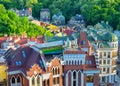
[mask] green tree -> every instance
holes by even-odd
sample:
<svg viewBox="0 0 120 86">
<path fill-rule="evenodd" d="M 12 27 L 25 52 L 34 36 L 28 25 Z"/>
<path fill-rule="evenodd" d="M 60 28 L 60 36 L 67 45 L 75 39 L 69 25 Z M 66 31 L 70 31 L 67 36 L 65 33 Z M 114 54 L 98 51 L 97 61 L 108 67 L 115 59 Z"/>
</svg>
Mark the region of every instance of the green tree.
<svg viewBox="0 0 120 86">
<path fill-rule="evenodd" d="M 36 3 L 38 4 L 33 4 L 32 10 L 32 14 L 34 18 L 40 19 L 40 11 L 42 7 L 42 3 Z"/>
<path fill-rule="evenodd" d="M 47 29 L 40 26 L 38 26 L 30 22 L 27 17 L 19 17 L 13 12 L 9 10 L 6 10 L 3 5 L 0 4 L 0 35 L 3 34 L 1 35 L 6 34 L 11 35 L 16 34 L 20 35 L 25 33 L 26 34 L 29 36 L 35 36 L 35 37 L 39 35 L 43 35 L 47 30 Z M 50 32 L 47 34 L 51 36 L 52 35 Z"/>
</svg>

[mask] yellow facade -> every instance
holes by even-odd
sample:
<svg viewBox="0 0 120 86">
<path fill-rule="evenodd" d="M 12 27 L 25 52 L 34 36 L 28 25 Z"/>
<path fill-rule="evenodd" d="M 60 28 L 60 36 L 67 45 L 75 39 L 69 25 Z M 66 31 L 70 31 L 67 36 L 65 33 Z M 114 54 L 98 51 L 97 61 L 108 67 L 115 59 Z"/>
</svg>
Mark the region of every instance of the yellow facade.
<svg viewBox="0 0 120 86">
<path fill-rule="evenodd" d="M 7 80 L 7 70 L 6 72 L 7 68 L 6 64 L 2 64 L 1 66 L 0 64 L 0 82 L 4 82 L 4 80 Z"/>
</svg>

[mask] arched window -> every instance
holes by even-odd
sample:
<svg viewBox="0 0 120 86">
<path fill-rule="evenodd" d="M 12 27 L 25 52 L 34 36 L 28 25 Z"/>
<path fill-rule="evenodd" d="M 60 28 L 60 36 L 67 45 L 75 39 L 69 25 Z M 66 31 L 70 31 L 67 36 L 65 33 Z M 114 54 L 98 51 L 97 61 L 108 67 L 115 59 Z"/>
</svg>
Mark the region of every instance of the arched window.
<svg viewBox="0 0 120 86">
<path fill-rule="evenodd" d="M 71 65 L 71 61 L 69 61 L 69 65 Z"/>
<path fill-rule="evenodd" d="M 73 75 L 73 79 L 76 79 L 76 72 L 74 70 Z"/>
<path fill-rule="evenodd" d="M 17 79 L 17 86 L 22 86 L 22 82 L 20 81 L 22 81 L 20 76 L 18 76 Z"/>
<path fill-rule="evenodd" d="M 47 85 L 49 86 L 49 78 L 47 81 Z"/>
<path fill-rule="evenodd" d="M 80 64 L 82 64 L 82 60 L 81 59 Z"/>
<path fill-rule="evenodd" d="M 56 84 L 55 78 L 53 78 L 53 84 Z"/>
<path fill-rule="evenodd" d="M 99 44 L 99 48 L 102 48 L 103 47 L 102 44 Z"/>
<path fill-rule="evenodd" d="M 68 61 L 66 61 L 66 65 L 68 65 Z"/>
<path fill-rule="evenodd" d="M 78 66 L 80 64 L 78 59 Z"/>
<path fill-rule="evenodd" d="M 40 78 L 41 77 L 37 76 L 37 86 L 40 86 Z"/>
<path fill-rule="evenodd" d="M 35 78 L 33 76 L 32 81 L 32 86 L 35 86 Z"/>
<path fill-rule="evenodd" d="M 19 75 L 17 78 L 17 83 L 20 83 L 21 81 L 21 79 Z"/>
<path fill-rule="evenodd" d="M 16 83 L 15 82 L 15 77 L 12 77 L 12 84 Z"/>
<path fill-rule="evenodd" d="M 72 65 L 74 65 L 74 61 L 72 61 Z"/>
<path fill-rule="evenodd" d="M 74 62 L 75 65 L 77 65 L 76 60 Z"/>
<path fill-rule="evenodd" d="M 43 86 L 46 86 L 46 83 L 44 79 L 43 84 Z"/>
<path fill-rule="evenodd" d="M 58 74 L 60 74 L 60 70 L 58 66 Z"/>
<path fill-rule="evenodd" d="M 74 71 L 73 74 L 73 86 L 76 86 L 76 71 Z"/>
<path fill-rule="evenodd" d="M 53 76 L 54 74 L 54 67 L 52 70 Z"/>
<path fill-rule="evenodd" d="M 57 74 L 57 68 L 55 68 L 55 74 Z"/>
<path fill-rule="evenodd" d="M 57 84 L 59 84 L 59 77 L 57 77 Z"/>
<path fill-rule="evenodd" d="M 57 76 L 55 79 L 55 83 L 57 84 Z"/>
</svg>

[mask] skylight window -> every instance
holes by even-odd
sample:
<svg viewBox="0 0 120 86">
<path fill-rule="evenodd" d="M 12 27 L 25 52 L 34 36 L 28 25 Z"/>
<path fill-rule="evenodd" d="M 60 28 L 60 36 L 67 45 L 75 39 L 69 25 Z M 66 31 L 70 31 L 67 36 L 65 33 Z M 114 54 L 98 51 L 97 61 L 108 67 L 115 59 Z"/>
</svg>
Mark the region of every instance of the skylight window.
<svg viewBox="0 0 120 86">
<path fill-rule="evenodd" d="M 19 66 L 23 65 L 22 64 L 22 62 L 20 61 L 16 61 L 16 65 Z"/>
<path fill-rule="evenodd" d="M 22 51 L 22 55 L 25 59 L 26 57 L 25 51 Z"/>
</svg>

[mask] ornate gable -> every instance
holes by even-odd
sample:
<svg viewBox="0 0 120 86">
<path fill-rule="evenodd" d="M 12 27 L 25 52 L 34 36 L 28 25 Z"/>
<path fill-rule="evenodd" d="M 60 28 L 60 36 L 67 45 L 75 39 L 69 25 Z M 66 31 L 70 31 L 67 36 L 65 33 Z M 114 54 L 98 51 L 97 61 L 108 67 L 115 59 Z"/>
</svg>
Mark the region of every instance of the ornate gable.
<svg viewBox="0 0 120 86">
<path fill-rule="evenodd" d="M 43 71 L 40 66 L 39 68 L 39 65 L 35 64 L 34 64 L 27 73 L 28 76 L 36 75 L 35 76 L 44 72 Z"/>
</svg>

